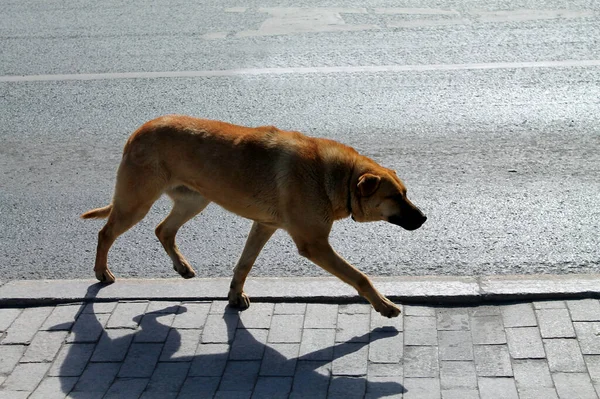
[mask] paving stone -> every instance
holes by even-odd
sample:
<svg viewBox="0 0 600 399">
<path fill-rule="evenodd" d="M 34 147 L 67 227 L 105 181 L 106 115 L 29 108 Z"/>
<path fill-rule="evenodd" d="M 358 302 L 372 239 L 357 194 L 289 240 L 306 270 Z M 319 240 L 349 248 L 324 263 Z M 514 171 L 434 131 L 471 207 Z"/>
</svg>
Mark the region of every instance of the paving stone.
<svg viewBox="0 0 600 399">
<path fill-rule="evenodd" d="M 537 388 L 532 390 L 528 389 L 529 390 L 519 390 L 519 398 L 522 399 L 559 399 L 556 392 L 555 388 Z"/>
<path fill-rule="evenodd" d="M 501 316 L 497 315 L 493 315 L 489 316 L 479 316 L 471 318 L 472 339 L 474 345 L 497 344 L 504 344 L 507 342 Z"/>
<path fill-rule="evenodd" d="M 276 303 L 274 310 L 274 314 L 298 314 L 305 315 L 307 303 Z"/>
<path fill-rule="evenodd" d="M 152 313 L 176 314 L 181 303 L 180 301 L 150 301 L 146 310 L 146 314 Z M 209 304 L 211 302 L 203 302 Z"/>
<path fill-rule="evenodd" d="M 90 343 L 97 342 L 104 330 L 104 327 L 111 314 L 97 314 L 81 313 L 78 317 L 67 339 L 67 342 L 72 343 Z"/>
<path fill-rule="evenodd" d="M 229 361 L 227 364 L 219 386 L 219 391 L 252 391 L 257 380 L 260 367 L 260 361 Z"/>
<path fill-rule="evenodd" d="M 330 383 L 327 398 L 330 399 L 363 399 L 366 392 L 366 380 L 363 378 L 340 376 L 334 376 Z"/>
<path fill-rule="evenodd" d="M 274 311 L 274 303 L 254 303 L 249 308 L 240 313 L 240 325 L 247 329 L 267 329 L 270 327 L 271 321 Z"/>
<path fill-rule="evenodd" d="M 4 375 L 8 375 L 16 367 L 28 346 L 22 345 L 0 345 L 0 376 Z"/>
<path fill-rule="evenodd" d="M 470 330 L 469 315 L 468 309 L 464 308 L 439 308 L 436 313 L 437 319 L 437 329 L 440 331 L 466 331 Z"/>
<path fill-rule="evenodd" d="M 214 399 L 251 399 L 252 395 L 252 391 L 217 391 L 215 394 Z"/>
<path fill-rule="evenodd" d="M 311 329 L 305 328 L 303 332 L 300 348 L 299 357 L 303 360 L 333 360 L 333 347 L 335 339 L 335 335 L 336 331 L 333 329 Z"/>
<path fill-rule="evenodd" d="M 368 378 L 375 377 L 381 377 L 394 376 L 403 377 L 403 365 L 400 363 L 374 363 L 368 362 L 367 372 Z"/>
<path fill-rule="evenodd" d="M 121 366 L 121 363 L 90 363 L 85 370 L 77 382 L 73 390 L 83 392 L 100 392 L 104 393 L 108 390 L 116 376 Z"/>
<path fill-rule="evenodd" d="M 343 343 L 336 345 L 334 352 L 334 357 L 332 365 L 332 375 L 355 376 L 367 375 L 368 351 L 368 346 L 364 343 Z"/>
<path fill-rule="evenodd" d="M 266 347 L 261 366 L 260 373 L 261 376 L 293 376 L 295 371 L 299 350 L 300 344 L 282 344 L 272 343 Z"/>
<path fill-rule="evenodd" d="M 438 339 L 436 325 L 436 317 L 432 316 L 405 316 L 404 325 L 404 344 L 408 346 L 410 345 L 421 346 L 425 345 L 436 346 L 438 345 Z"/>
<path fill-rule="evenodd" d="M 106 329 L 103 333 L 96 347 L 91 359 L 92 362 L 119 362 L 124 360 L 134 335 L 131 329 Z"/>
<path fill-rule="evenodd" d="M 403 396 L 404 399 L 438 399 L 441 397 L 440 382 L 438 378 L 404 378 L 404 386 L 406 390 Z"/>
<path fill-rule="evenodd" d="M 404 305 L 403 310 L 404 316 L 425 316 L 432 317 L 436 316 L 436 310 L 434 307 L 424 306 L 408 305 Z"/>
<path fill-rule="evenodd" d="M 72 344 L 67 344 L 62 346 L 48 373 L 49 376 L 74 377 L 82 374 L 91 356 L 94 349 L 94 344 L 80 343 L 74 343 Z"/>
<path fill-rule="evenodd" d="M 441 389 L 448 390 L 465 389 L 469 390 L 477 388 L 477 376 L 474 361 L 440 361 L 440 373 Z"/>
<path fill-rule="evenodd" d="M 42 325 L 40 330 L 52 331 L 63 330 L 70 330 L 72 327 L 77 317 L 83 309 L 83 304 L 75 304 L 73 305 L 59 305 L 55 307 Z"/>
<path fill-rule="evenodd" d="M 429 377 L 439 377 L 438 347 L 430 346 L 409 346 L 404 349 L 404 373 L 405 377 L 416 377 L 420 378 Z"/>
<path fill-rule="evenodd" d="M 179 306 L 172 325 L 173 328 L 182 329 L 200 329 L 204 327 L 211 307 L 211 303 L 200 303 L 186 302 L 188 303 L 183 303 Z"/>
<path fill-rule="evenodd" d="M 65 331 L 39 331 L 34 337 L 20 362 L 52 362 L 66 338 L 68 333 Z"/>
<path fill-rule="evenodd" d="M 594 383 L 600 383 L 600 355 L 585 355 L 584 358 L 589 374 L 591 378 Z"/>
<path fill-rule="evenodd" d="M 571 317 L 571 321 L 600 321 L 600 301 L 597 299 L 584 299 L 580 300 L 572 300 L 566 301 Z"/>
<path fill-rule="evenodd" d="M 148 306 L 148 301 L 142 302 L 119 302 L 114 310 L 111 314 L 105 328 L 123 328 L 136 329 L 140 321 Z"/>
<path fill-rule="evenodd" d="M 176 392 L 167 392 L 151 391 L 145 390 L 139 398 L 140 399 L 174 399 L 178 398 L 178 393 Z"/>
<path fill-rule="evenodd" d="M 190 368 L 190 363 L 186 362 L 185 363 L 181 362 L 174 363 L 170 362 L 159 362 L 151 377 L 146 389 L 146 391 L 163 393 L 168 392 L 173 392 L 178 393 L 188 373 L 188 369 Z"/>
<path fill-rule="evenodd" d="M 367 392 L 364 399 L 372 399 L 385 397 L 386 399 L 391 398 L 397 398 L 401 399 L 406 389 L 404 388 L 402 376 L 381 376 L 377 377 L 369 377 L 367 381 Z"/>
<path fill-rule="evenodd" d="M 27 399 L 30 394 L 30 392 L 19 391 L 15 391 L 3 390 L 4 391 L 0 391 L 0 399 Z"/>
<path fill-rule="evenodd" d="M 537 321 L 533 307 L 531 303 L 521 303 L 519 304 L 514 304 L 502 306 L 500 308 L 503 320 L 504 327 L 533 327 L 537 326 Z"/>
<path fill-rule="evenodd" d="M 566 309 L 566 305 L 564 301 L 548 300 L 550 301 L 539 301 L 533 302 L 534 309 L 538 310 L 539 309 Z"/>
<path fill-rule="evenodd" d="M 455 388 L 457 389 L 443 390 L 441 392 L 441 398 L 444 399 L 480 399 L 479 392 L 477 389 Z"/>
<path fill-rule="evenodd" d="M 476 371 L 478 376 L 487 377 L 508 377 L 513 375 L 509 353 L 508 349 L 506 345 L 476 345 L 474 349 Z"/>
<path fill-rule="evenodd" d="M 481 399 L 519 399 L 514 379 L 512 378 L 486 377 L 482 377 L 478 379 L 480 395 Z"/>
<path fill-rule="evenodd" d="M 568 310 L 566 309 L 541 309 L 536 311 L 540 327 L 542 338 L 573 338 L 576 336 L 573 327 Z"/>
<path fill-rule="evenodd" d="M 304 321 L 304 328 L 317 328 L 334 329 L 336 328 L 338 311 L 338 305 L 326 304 L 307 304 L 307 306 Z"/>
<path fill-rule="evenodd" d="M 182 330 L 171 329 L 166 341 L 160 357 L 160 361 L 191 361 L 197 350 L 202 333 L 202 330 L 192 329 L 180 329 Z"/>
<path fill-rule="evenodd" d="M 180 392 L 180 397 L 184 397 L 188 396 L 191 398 L 203 397 L 203 395 L 211 399 L 212 399 L 214 393 L 217 389 L 221 380 L 220 376 L 216 377 L 208 377 L 188 376 L 184 382 Z"/>
<path fill-rule="evenodd" d="M 337 326 L 335 340 L 337 342 L 344 342 L 352 340 L 352 342 L 369 342 L 370 320 L 370 313 L 359 313 L 353 314 L 339 313 L 338 316 Z"/>
<path fill-rule="evenodd" d="M 77 377 L 50 377 L 43 379 L 39 385 L 28 399 L 64 399 L 67 392 L 71 391 L 71 390 L 77 381 Z"/>
<path fill-rule="evenodd" d="M 264 329 L 238 329 L 231 347 L 230 355 L 230 359 L 235 360 L 258 360 L 262 359 L 268 335 L 268 330 Z"/>
<path fill-rule="evenodd" d="M 96 303 L 88 303 L 84 308 L 82 313 L 91 314 L 109 314 L 113 312 L 116 307 L 118 302 L 98 302 Z"/>
<path fill-rule="evenodd" d="M 6 331 L 14 321 L 15 321 L 22 311 L 21 309 L 12 309 L 0 309 L 0 337 L 2 332 Z"/>
<path fill-rule="evenodd" d="M 118 378 L 111 386 L 107 392 L 103 399 L 119 399 L 138 398 L 142 393 L 145 389 L 149 381 L 149 378 Z"/>
<path fill-rule="evenodd" d="M 130 348 L 119 372 L 118 377 L 124 377 L 147 378 L 151 376 L 158 361 L 162 348 L 162 344 L 142 343 L 133 343 Z"/>
<path fill-rule="evenodd" d="M 586 372 L 586 367 L 577 340 L 573 339 L 546 339 L 543 340 L 548 362 L 551 372 Z"/>
<path fill-rule="evenodd" d="M 478 306 L 470 308 L 469 307 L 471 317 L 476 317 L 495 316 L 500 315 L 500 309 L 498 306 L 492 305 L 486 305 L 484 306 Z"/>
<path fill-rule="evenodd" d="M 254 388 L 252 398 L 261 399 L 287 399 L 292 386 L 293 379 L 290 377 L 263 377 L 258 378 L 256 385 Z"/>
<path fill-rule="evenodd" d="M 20 314 L 5 331 L 4 338 L 0 333 L 0 343 L 4 345 L 11 344 L 29 344 L 37 332 L 51 312 L 54 309 L 50 307 L 41 307 L 37 308 L 25 308 Z"/>
<path fill-rule="evenodd" d="M 473 360 L 473 345 L 470 331 L 438 331 L 439 341 L 440 360 Z"/>
<path fill-rule="evenodd" d="M 395 363 L 399 362 L 403 355 L 403 333 L 399 333 L 396 331 L 387 331 L 378 331 L 371 333 L 369 348 L 369 361 L 376 363 Z"/>
<path fill-rule="evenodd" d="M 239 309 L 235 308 L 229 306 L 228 301 L 212 301 L 210 309 L 210 314 L 216 314 L 220 315 L 227 314 L 234 314 L 238 316 L 240 312 Z"/>
<path fill-rule="evenodd" d="M 577 322 L 573 323 L 580 346 L 582 353 L 588 355 L 600 355 L 600 322 Z"/>
<path fill-rule="evenodd" d="M 593 399 L 597 399 L 597 395 L 588 374 L 586 373 L 554 373 L 553 376 L 556 390 L 560 398 L 570 398 Z"/>
<path fill-rule="evenodd" d="M 143 317 L 140 323 L 140 328 L 136 333 L 134 339 L 135 342 L 139 342 L 158 343 L 166 341 L 171 326 L 175 318 L 175 314 L 146 313 Z"/>
<path fill-rule="evenodd" d="M 292 389 L 292 393 L 301 394 L 310 394 L 315 395 L 324 393 L 326 395 L 328 389 L 331 372 L 331 363 L 326 361 L 298 361 L 294 377 Z"/>
<path fill-rule="evenodd" d="M 370 304 L 340 304 L 339 307 L 339 311 L 338 309 L 339 314 L 347 314 L 351 315 L 364 314 L 370 314 L 371 310 L 371 308 Z"/>
<path fill-rule="evenodd" d="M 198 346 L 189 371 L 189 376 L 214 377 L 219 377 L 222 375 L 226 365 L 229 354 L 229 344 L 199 344 Z"/>
<path fill-rule="evenodd" d="M 390 318 L 384 317 L 376 311 L 371 307 L 370 320 L 370 327 L 371 331 L 378 330 L 403 331 L 404 327 L 404 318 L 402 314 L 399 316 L 394 318 Z"/>
<path fill-rule="evenodd" d="M 83 392 L 73 391 L 68 395 L 67 395 L 66 399 L 103 399 L 105 396 L 105 392 Z"/>
<path fill-rule="evenodd" d="M 534 358 L 545 358 L 545 353 L 539 329 L 536 327 L 519 327 L 517 328 L 507 328 L 506 333 L 510 355 L 515 359 Z"/>
<path fill-rule="evenodd" d="M 50 363 L 19 363 L 3 383 L 2 388 L 5 391 L 25 391 L 32 392 L 43 379 L 50 366 Z"/>
<path fill-rule="evenodd" d="M 304 320 L 304 315 L 299 315 L 275 314 L 272 318 L 270 332 L 269 330 L 268 342 L 273 343 L 300 343 L 302 338 L 302 328 Z"/>
<path fill-rule="evenodd" d="M 239 317 L 237 314 L 229 313 L 223 314 L 209 314 L 209 315 L 204 326 L 201 339 L 203 343 L 229 343 L 233 341 L 236 328 L 239 322 Z"/>
<path fill-rule="evenodd" d="M 512 365 L 515 379 L 519 391 L 524 390 L 534 390 L 538 388 L 553 388 L 554 386 L 546 359 L 524 359 L 522 360 L 513 360 Z"/>
</svg>

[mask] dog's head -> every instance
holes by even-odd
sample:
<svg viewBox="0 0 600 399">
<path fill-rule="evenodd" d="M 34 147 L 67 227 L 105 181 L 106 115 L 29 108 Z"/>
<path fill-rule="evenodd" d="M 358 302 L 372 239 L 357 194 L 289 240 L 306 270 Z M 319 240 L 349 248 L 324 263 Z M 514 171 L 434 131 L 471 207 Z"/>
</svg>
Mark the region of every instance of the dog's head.
<svg viewBox="0 0 600 399">
<path fill-rule="evenodd" d="M 354 191 L 355 197 L 352 208 L 352 218 L 359 222 L 379 221 L 383 220 L 402 227 L 407 230 L 416 230 L 428 219 L 407 197 L 407 190 L 403 183 L 392 170 L 382 168 L 377 170 L 366 172 L 360 175 Z"/>
</svg>

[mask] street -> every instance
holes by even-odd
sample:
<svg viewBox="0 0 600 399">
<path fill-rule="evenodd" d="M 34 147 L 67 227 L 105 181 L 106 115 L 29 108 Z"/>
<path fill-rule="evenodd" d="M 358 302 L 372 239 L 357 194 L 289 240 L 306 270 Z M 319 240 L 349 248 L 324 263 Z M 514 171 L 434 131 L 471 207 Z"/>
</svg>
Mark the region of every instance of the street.
<svg viewBox="0 0 600 399">
<path fill-rule="evenodd" d="M 0 18 L 0 280 L 91 278 L 98 232 L 104 221 L 80 221 L 80 213 L 109 203 L 123 146 L 128 136 L 145 121 L 167 113 L 185 114 L 252 126 L 268 125 L 340 141 L 394 170 L 407 185 L 409 198 L 427 214 L 428 222 L 413 233 L 387 223 L 359 224 L 346 219 L 335 224 L 331 237 L 332 247 L 366 274 L 382 276 L 421 275 L 567 274 L 599 272 L 600 258 L 600 8 L 593 3 L 577 0 L 564 10 L 548 0 L 503 2 L 421 1 L 416 9 L 413 3 L 341 1 L 325 7 L 315 1 L 210 2 L 207 6 L 188 0 L 160 3 L 107 1 L 70 3 L 40 0 L 29 2 L 7 1 Z M 201 277 L 230 277 L 252 223 L 212 205 L 180 230 L 178 246 Z M 153 230 L 170 210 L 169 199 L 162 198 L 143 221 L 118 239 L 109 255 L 109 266 L 118 278 L 177 277 Z M 280 230 L 267 244 L 249 276 L 318 276 L 326 273 L 299 256 L 290 238 Z"/>
</svg>

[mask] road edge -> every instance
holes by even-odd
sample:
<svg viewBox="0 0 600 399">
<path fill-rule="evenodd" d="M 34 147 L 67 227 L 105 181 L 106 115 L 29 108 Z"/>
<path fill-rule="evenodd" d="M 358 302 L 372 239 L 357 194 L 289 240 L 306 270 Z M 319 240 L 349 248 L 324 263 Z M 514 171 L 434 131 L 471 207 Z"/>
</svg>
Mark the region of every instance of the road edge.
<svg viewBox="0 0 600 399">
<path fill-rule="evenodd" d="M 392 300 L 402 303 L 438 305 L 473 305 L 497 302 L 586 298 L 600 298 L 600 274 L 572 275 L 528 275 L 466 277 L 432 276 L 375 277 L 372 282 L 381 292 Z M 201 278 L 188 280 L 178 279 L 121 279 L 110 285 L 101 284 L 94 280 L 19 280 L 0 283 L 0 307 L 48 306 L 64 303 L 117 301 L 121 300 L 200 301 L 226 300 L 230 278 Z M 365 302 L 353 288 L 332 277 L 317 278 L 281 277 L 249 278 L 244 289 L 254 302 L 299 302 L 344 303 Z"/>
</svg>

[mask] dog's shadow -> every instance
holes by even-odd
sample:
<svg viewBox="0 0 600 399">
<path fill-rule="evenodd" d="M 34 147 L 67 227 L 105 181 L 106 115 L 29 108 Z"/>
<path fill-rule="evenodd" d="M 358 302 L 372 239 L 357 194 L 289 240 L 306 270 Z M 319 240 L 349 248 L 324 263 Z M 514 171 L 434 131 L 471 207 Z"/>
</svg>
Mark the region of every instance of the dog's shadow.
<svg viewBox="0 0 600 399">
<path fill-rule="evenodd" d="M 343 397 L 363 397 L 376 398 L 405 393 L 406 389 L 400 383 L 378 379 L 369 382 L 366 376 L 331 376 L 332 362 L 358 351 L 369 344 L 369 333 L 301 356 L 279 352 L 285 345 L 264 343 L 265 339 L 257 340 L 253 334 L 254 329 L 246 330 L 239 312 L 227 307 L 223 315 L 228 343 L 207 345 L 212 349 L 207 351 L 198 350 L 194 355 L 181 355 L 182 333 L 176 329 L 159 322 L 159 318 L 187 312 L 185 305 L 172 306 L 135 316 L 132 320 L 141 327 L 127 334 L 111 338 L 98 318 L 108 316 L 94 313 L 95 297 L 103 285 L 95 284 L 88 288 L 87 297 L 91 302 L 82 305 L 78 318 L 71 328 L 66 354 L 62 360 L 58 374 L 61 392 L 73 399 L 84 399 L 107 396 L 138 397 L 146 390 L 163 398 L 212 398 L 217 390 L 226 395 L 254 389 L 254 397 L 287 397 L 292 393 L 300 397 L 325 397 L 328 389 L 334 389 L 333 380 Z M 395 331 L 386 330 L 387 334 L 374 334 L 370 340 L 383 339 L 399 334 Z M 270 364 L 266 370 L 259 359 Z M 57 325 L 53 329 L 65 329 L 65 325 Z"/>
</svg>

